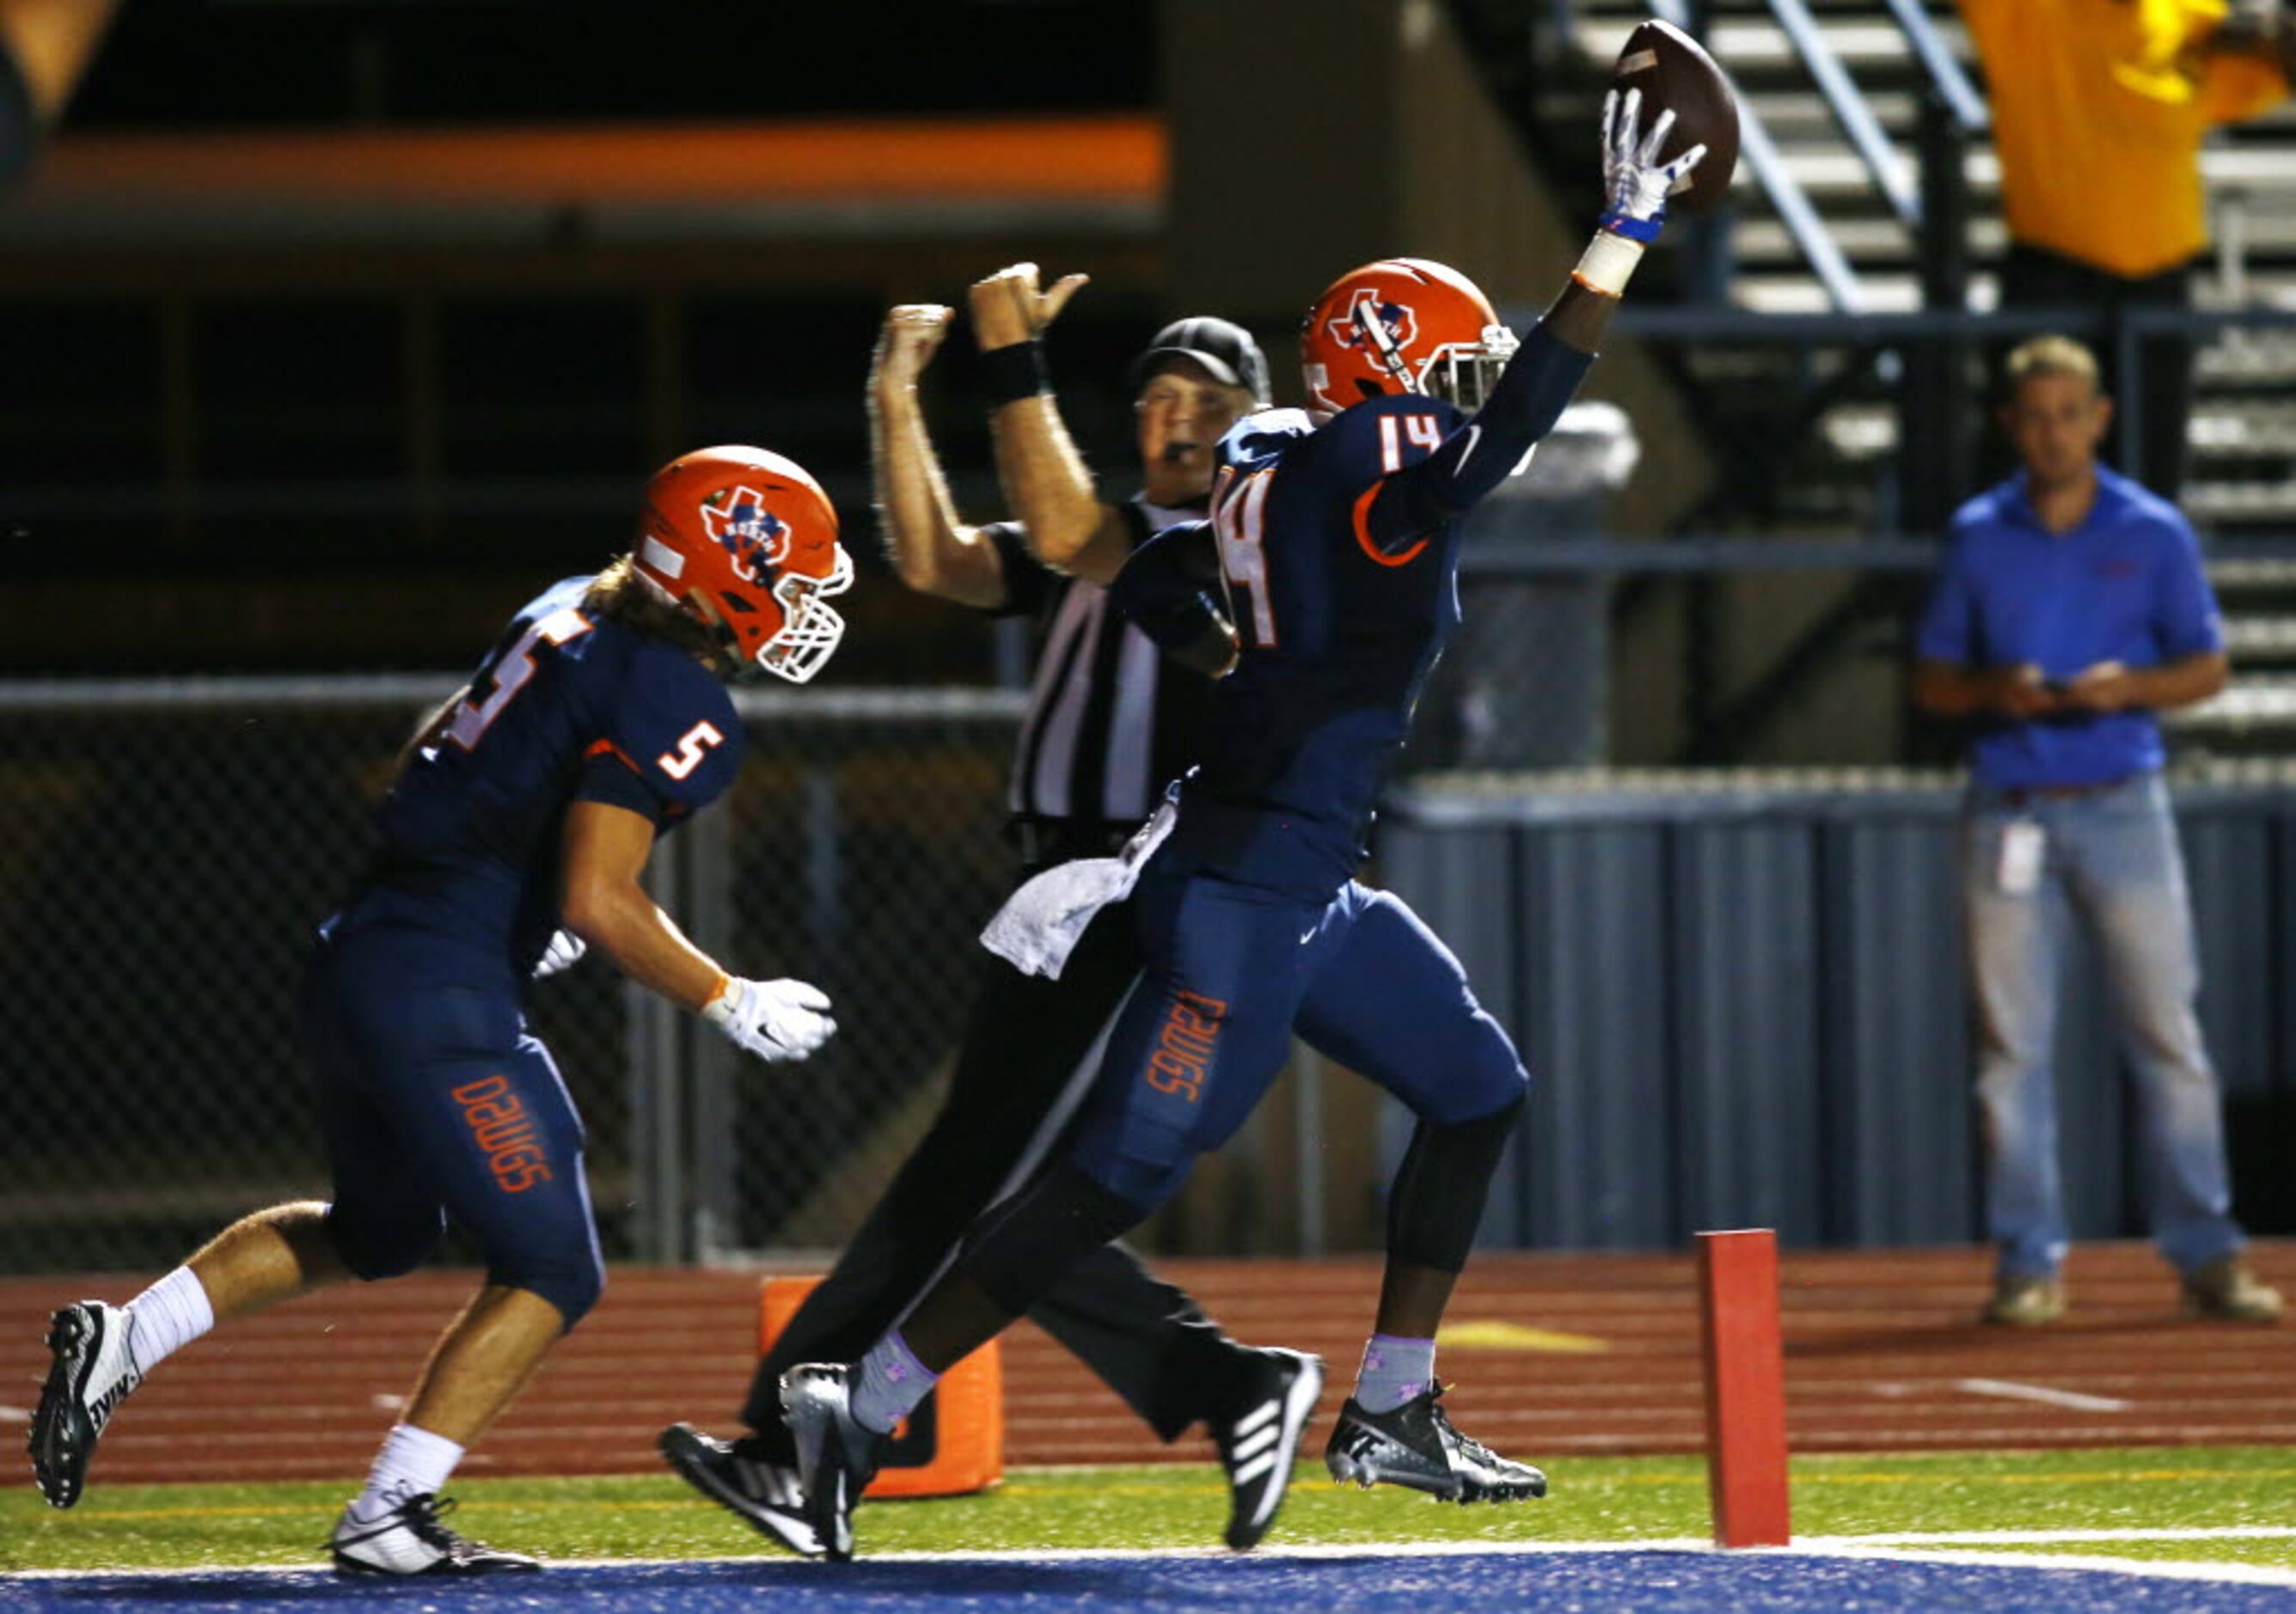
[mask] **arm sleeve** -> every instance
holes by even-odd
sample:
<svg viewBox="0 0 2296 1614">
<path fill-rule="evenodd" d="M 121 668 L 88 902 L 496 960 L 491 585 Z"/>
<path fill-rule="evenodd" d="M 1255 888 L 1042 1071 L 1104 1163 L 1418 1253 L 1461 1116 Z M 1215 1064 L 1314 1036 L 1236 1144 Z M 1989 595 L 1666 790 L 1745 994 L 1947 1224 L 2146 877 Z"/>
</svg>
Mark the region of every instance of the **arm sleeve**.
<svg viewBox="0 0 2296 1614">
<path fill-rule="evenodd" d="M 1110 586 L 1111 602 L 1161 648 L 1173 649 L 1191 644 L 1224 617 L 1209 589 L 1218 578 L 1218 556 L 1210 522 L 1189 520 L 1165 528 L 1136 549 Z"/>
<path fill-rule="evenodd" d="M 2169 550 L 2161 565 L 2156 625 L 2164 657 L 2171 660 L 2223 651 L 2224 643 L 2220 610 L 2207 577 L 2196 539 L 2190 527 L 2180 520 L 2171 525 Z"/>
<path fill-rule="evenodd" d="M 1445 520 L 1463 513 L 1499 485 L 1554 424 L 1589 369 L 1595 356 L 1570 348 L 1546 332 L 1543 324 L 1533 325 L 1480 412 L 1452 431 L 1427 459 L 1387 477 L 1365 513 L 1364 524 L 1372 542 L 1385 553 L 1395 553 Z"/>
<path fill-rule="evenodd" d="M 1957 535 L 1949 545 L 1935 579 L 1915 635 L 1915 653 L 1920 660 L 1945 662 L 1965 668 L 1977 665 L 1973 649 L 1974 599 L 1966 562 L 1966 539 Z"/>
</svg>

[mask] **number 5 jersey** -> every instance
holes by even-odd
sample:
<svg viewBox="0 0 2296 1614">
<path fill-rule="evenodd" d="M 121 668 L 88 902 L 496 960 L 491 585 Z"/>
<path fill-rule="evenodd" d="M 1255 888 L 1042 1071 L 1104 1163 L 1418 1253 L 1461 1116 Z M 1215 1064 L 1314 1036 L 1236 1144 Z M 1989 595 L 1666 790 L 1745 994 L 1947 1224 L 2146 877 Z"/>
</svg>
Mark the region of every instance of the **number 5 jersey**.
<svg viewBox="0 0 2296 1614">
<path fill-rule="evenodd" d="M 442 943 L 501 961 L 519 980 L 527 977 L 558 923 L 560 839 L 567 807 L 576 800 L 601 801 L 644 815 L 665 832 L 714 799 L 731 783 L 740 763 L 744 735 L 725 684 L 690 651 L 583 607 L 592 578 L 562 580 L 518 612 L 455 707 L 411 749 L 377 817 L 382 845 L 366 882 L 333 924 L 338 932 L 381 924 L 435 933 Z"/>
</svg>

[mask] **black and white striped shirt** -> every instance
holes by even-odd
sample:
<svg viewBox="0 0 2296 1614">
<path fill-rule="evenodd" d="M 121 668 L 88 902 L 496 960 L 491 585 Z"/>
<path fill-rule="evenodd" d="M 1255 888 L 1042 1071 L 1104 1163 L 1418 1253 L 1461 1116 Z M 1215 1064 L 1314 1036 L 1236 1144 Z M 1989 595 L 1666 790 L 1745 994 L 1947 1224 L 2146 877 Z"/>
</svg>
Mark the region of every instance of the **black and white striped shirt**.
<svg viewBox="0 0 2296 1614">
<path fill-rule="evenodd" d="M 1027 553 L 1018 524 L 999 522 L 984 529 L 998 547 L 1008 594 L 1001 614 L 1035 614 L 1039 643 L 1030 692 L 1007 790 L 1007 808 L 1017 822 L 1099 839 L 1119 838 L 1150 814 L 1166 786 L 1195 762 L 1212 685 L 1208 678 L 1161 655 L 1147 638 L 1111 608 L 1104 587 L 1054 572 Z M 1121 508 L 1135 548 L 1168 525 L 1202 518 L 1201 510 L 1162 508 L 1136 498 Z"/>
</svg>

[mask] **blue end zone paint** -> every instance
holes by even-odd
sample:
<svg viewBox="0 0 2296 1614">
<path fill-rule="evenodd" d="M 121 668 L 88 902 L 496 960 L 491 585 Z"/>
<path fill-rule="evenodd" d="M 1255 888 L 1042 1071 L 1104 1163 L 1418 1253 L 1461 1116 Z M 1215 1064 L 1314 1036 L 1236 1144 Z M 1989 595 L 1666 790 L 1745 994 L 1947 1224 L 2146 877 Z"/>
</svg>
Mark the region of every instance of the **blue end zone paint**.
<svg viewBox="0 0 2296 1614">
<path fill-rule="evenodd" d="M 1727 1609 L 1834 1614 L 1835 1610 L 1982 1608 L 1989 1614 L 2049 1614 L 2077 1606 L 2160 1614 L 2292 1614 L 2296 1588 L 2152 1577 L 2125 1573 L 1810 1556 L 1644 1551 L 1397 1557 L 1373 1550 L 1359 1557 L 1214 1556 L 857 1561 L 846 1567 L 776 1561 L 574 1566 L 474 1583 L 347 1581 L 319 1572 L 0 1578 L 0 1610 L 78 1613 L 194 1609 L 247 1614 L 327 1614 L 335 1610 L 422 1609 L 453 1614 L 494 1610 L 612 1611 L 620 1614 L 750 1614 L 758 1608 L 810 1610 L 902 1607 L 952 1610 L 1043 1610 L 1083 1601 L 1114 1614 L 1208 1607 L 1367 1610 L 1399 1614 L 1465 1606 L 1671 1614 Z"/>
</svg>

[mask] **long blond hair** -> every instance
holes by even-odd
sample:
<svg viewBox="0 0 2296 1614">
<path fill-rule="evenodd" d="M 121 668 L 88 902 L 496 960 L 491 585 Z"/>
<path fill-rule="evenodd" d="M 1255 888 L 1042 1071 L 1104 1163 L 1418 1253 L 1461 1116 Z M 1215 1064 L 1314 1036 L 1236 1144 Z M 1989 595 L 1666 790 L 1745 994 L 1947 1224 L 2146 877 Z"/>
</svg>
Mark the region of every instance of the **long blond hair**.
<svg viewBox="0 0 2296 1614">
<path fill-rule="evenodd" d="M 713 668 L 722 667 L 727 653 L 720 635 L 706 622 L 668 599 L 637 571 L 633 557 L 625 553 L 598 573 L 585 595 L 584 608 L 599 618 L 619 621 L 638 631 L 663 640 L 696 655 Z"/>
</svg>

